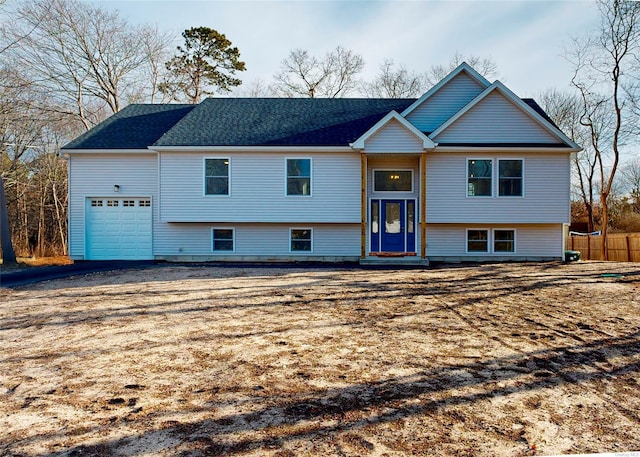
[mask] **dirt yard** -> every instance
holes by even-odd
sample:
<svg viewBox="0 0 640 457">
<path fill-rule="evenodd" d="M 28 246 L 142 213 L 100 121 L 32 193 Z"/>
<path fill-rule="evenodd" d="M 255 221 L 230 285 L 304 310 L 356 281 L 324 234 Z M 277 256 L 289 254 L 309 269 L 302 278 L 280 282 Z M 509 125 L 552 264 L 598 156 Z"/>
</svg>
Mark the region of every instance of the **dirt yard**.
<svg viewBox="0 0 640 457">
<path fill-rule="evenodd" d="M 410 270 L 172 267 L 94 274 L 0 292 L 0 456 L 197 456 L 202 455 L 281 456 L 515 456 L 640 451 L 640 264 L 584 262 L 569 264 L 507 264 Z"/>
</svg>

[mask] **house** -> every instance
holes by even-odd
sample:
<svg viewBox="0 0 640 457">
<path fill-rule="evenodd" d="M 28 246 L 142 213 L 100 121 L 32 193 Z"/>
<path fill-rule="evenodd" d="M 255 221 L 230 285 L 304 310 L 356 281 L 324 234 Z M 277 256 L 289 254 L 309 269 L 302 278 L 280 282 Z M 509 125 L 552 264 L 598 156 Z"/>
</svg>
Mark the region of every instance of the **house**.
<svg viewBox="0 0 640 457">
<path fill-rule="evenodd" d="M 131 105 L 60 149 L 69 166 L 69 251 L 73 260 L 132 259 L 158 259 L 184 261 L 323 261 L 402 262 L 562 259 L 566 226 L 570 220 L 570 157 L 581 149 L 558 129 L 532 99 L 520 99 L 499 81 L 491 83 L 466 64 L 462 64 L 419 99 L 284 99 L 210 98 L 197 105 Z"/>
</svg>

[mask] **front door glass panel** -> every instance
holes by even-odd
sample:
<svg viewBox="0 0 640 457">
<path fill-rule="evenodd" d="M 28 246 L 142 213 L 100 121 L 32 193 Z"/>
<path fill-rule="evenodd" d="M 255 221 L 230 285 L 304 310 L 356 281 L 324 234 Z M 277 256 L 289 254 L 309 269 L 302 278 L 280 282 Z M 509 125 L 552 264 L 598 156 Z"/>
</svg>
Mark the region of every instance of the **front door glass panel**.
<svg viewBox="0 0 640 457">
<path fill-rule="evenodd" d="M 396 234 L 401 233 L 401 217 L 400 202 L 385 202 L 385 211 L 386 215 L 385 224 L 385 233 L 392 234 Z"/>
</svg>

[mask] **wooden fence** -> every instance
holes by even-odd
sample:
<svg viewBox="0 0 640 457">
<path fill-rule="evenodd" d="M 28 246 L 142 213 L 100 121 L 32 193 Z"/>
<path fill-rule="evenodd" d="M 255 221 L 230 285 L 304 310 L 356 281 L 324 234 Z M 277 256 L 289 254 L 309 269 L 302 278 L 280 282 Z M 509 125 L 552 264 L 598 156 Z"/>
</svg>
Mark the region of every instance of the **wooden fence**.
<svg viewBox="0 0 640 457">
<path fill-rule="evenodd" d="M 640 233 L 621 234 L 621 233 L 607 234 L 608 261 L 629 262 L 640 262 Z M 570 235 L 567 240 L 567 250 L 580 251 L 582 260 L 602 260 L 601 255 L 602 235 Z"/>
</svg>

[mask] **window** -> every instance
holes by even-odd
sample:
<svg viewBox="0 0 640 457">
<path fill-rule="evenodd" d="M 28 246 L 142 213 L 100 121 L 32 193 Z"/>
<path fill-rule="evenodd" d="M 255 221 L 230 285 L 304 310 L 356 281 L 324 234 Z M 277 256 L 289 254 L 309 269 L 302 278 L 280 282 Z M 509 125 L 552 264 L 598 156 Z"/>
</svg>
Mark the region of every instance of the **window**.
<svg viewBox="0 0 640 457">
<path fill-rule="evenodd" d="M 415 219 L 415 203 L 413 200 L 409 200 L 408 202 L 407 200 L 407 232 L 410 234 L 414 233 Z"/>
<path fill-rule="evenodd" d="M 139 202 L 139 206 L 142 207 L 150 207 L 151 205 L 151 201 L 149 200 L 140 200 Z"/>
<path fill-rule="evenodd" d="M 290 229 L 290 248 L 292 252 L 296 252 L 300 251 L 305 252 L 312 252 L 312 229 Z"/>
<path fill-rule="evenodd" d="M 379 192 L 412 192 L 412 180 L 413 172 L 409 170 L 407 171 L 385 170 L 376 170 L 374 173 L 374 191 Z"/>
<path fill-rule="evenodd" d="M 469 159 L 467 162 L 467 175 L 468 179 L 467 184 L 467 196 L 492 196 L 492 160 L 488 159 Z"/>
<path fill-rule="evenodd" d="M 119 201 L 117 200 L 108 200 L 107 202 L 107 206 L 110 207 L 118 207 L 119 205 Z"/>
<path fill-rule="evenodd" d="M 499 196 L 523 196 L 523 188 L 522 184 L 523 180 L 523 160 L 519 159 L 510 159 L 508 160 L 499 160 L 498 164 L 499 184 Z"/>
<path fill-rule="evenodd" d="M 488 252 L 489 247 L 488 238 L 488 230 L 482 229 L 468 229 L 467 232 L 467 252 L 471 253 L 473 252 L 484 253 Z"/>
<path fill-rule="evenodd" d="M 135 201 L 133 200 L 124 200 L 123 202 L 123 206 L 126 207 L 134 207 L 135 205 Z"/>
<path fill-rule="evenodd" d="M 103 201 L 101 200 L 92 200 L 91 202 L 91 206 L 96 207 L 102 207 L 103 205 Z"/>
<path fill-rule="evenodd" d="M 286 195 L 295 196 L 311 196 L 311 159 L 286 159 L 287 179 L 286 188 Z"/>
<path fill-rule="evenodd" d="M 219 251 L 234 251 L 234 228 L 213 228 L 213 239 L 212 246 L 214 252 Z"/>
<path fill-rule="evenodd" d="M 376 201 L 372 201 L 371 208 L 372 208 L 371 219 L 372 223 L 371 230 L 373 234 L 377 234 L 379 231 L 379 200 L 374 200 Z"/>
<path fill-rule="evenodd" d="M 515 252 L 515 230 L 494 230 L 494 252 L 509 253 Z"/>
<path fill-rule="evenodd" d="M 229 158 L 212 158 L 210 159 L 205 159 L 205 195 L 229 195 Z"/>
</svg>

